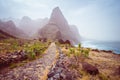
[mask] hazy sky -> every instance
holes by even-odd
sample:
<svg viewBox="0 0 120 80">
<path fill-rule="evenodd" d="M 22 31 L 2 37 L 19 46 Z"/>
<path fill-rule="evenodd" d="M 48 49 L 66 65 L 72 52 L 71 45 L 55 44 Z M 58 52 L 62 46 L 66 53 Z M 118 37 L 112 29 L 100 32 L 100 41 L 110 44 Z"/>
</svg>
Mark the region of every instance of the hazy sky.
<svg viewBox="0 0 120 80">
<path fill-rule="evenodd" d="M 59 6 L 59 7 L 63 13 L 69 24 L 73 24 L 77 26 L 81 35 L 88 38 L 100 40 L 115 40 L 120 41 L 120 0 L 0 0 L 0 18 L 7 18 L 9 17 L 20 18 L 23 16 L 28 16 L 32 18 L 33 19 L 49 17 L 51 13 L 53 8 L 57 6 Z"/>
</svg>

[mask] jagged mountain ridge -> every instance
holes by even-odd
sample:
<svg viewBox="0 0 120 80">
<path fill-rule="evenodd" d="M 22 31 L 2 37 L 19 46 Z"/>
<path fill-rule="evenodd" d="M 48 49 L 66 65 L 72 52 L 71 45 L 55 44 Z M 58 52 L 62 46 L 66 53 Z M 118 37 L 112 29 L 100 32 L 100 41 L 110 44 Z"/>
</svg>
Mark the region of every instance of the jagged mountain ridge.
<svg viewBox="0 0 120 80">
<path fill-rule="evenodd" d="M 48 18 L 40 19 L 42 18 L 36 19 L 34 20 L 27 16 L 23 16 L 21 19 L 15 18 L 10 18 L 12 17 L 7 18 L 3 18 L 2 21 L 3 22 L 5 22 L 12 21 L 17 28 L 18 28 L 23 32 L 24 32 L 25 35 L 27 35 L 26 38 L 29 39 L 37 38 L 38 36 L 37 37 L 38 33 L 37 35 L 39 29 L 43 27 L 43 26 L 47 24 L 48 20 Z M 6 28 L 6 27 L 5 26 L 5 28 Z M 24 37 L 23 36 L 23 38 L 24 38 Z"/>
<path fill-rule="evenodd" d="M 71 27 L 68 23 L 64 16 L 63 15 L 60 9 L 58 8 L 60 7 L 57 7 L 53 9 L 51 16 L 47 25 L 46 25 L 41 29 L 39 31 L 39 37 L 41 38 L 45 38 L 49 39 L 49 38 L 53 40 L 60 39 L 65 40 L 63 41 L 68 40 L 73 44 L 76 44 L 80 42 L 80 36 L 78 30 L 74 29 L 73 31 L 72 29 L 77 27 L 75 25 L 73 28 L 73 25 L 71 29 Z M 74 31 L 75 30 L 77 31 Z"/>
<path fill-rule="evenodd" d="M 20 35 L 15 35 L 19 33 L 16 33 L 16 30 L 13 30 L 17 28 L 21 31 L 18 31 L 18 32 L 22 31 L 21 32 L 25 33 L 23 34 L 27 36 L 25 37 L 20 37 L 21 38 L 25 38 L 30 39 L 38 38 L 38 30 L 42 28 L 42 27 L 48 23 L 48 18 L 40 19 L 41 18 L 34 20 L 27 16 L 23 16 L 21 19 L 15 18 L 10 18 L 12 17 L 6 18 L 4 18 L 0 20 L 0 30 L 1 30 L 8 33 L 9 34 L 15 37 L 18 37 L 19 39 L 19 36 Z M 12 25 L 9 24 L 10 22 L 11 24 Z M 15 33 L 15 34 L 11 34 L 14 33 Z M 10 25 L 7 25 L 8 24 Z"/>
<path fill-rule="evenodd" d="M 80 38 L 81 38 L 79 34 L 79 32 L 76 26 L 70 25 L 68 23 L 64 16 L 59 8 L 60 7 L 55 7 L 57 8 L 54 8 L 51 15 L 49 20 L 45 18 L 46 19 L 41 19 L 33 20 L 30 18 L 26 16 L 25 15 L 22 19 L 18 19 L 10 18 L 8 20 L 6 19 L 2 22 L 1 20 L 0 23 L 0 29 L 4 31 L 5 32 L 9 32 L 7 33 L 15 37 L 25 38 L 25 37 L 30 39 L 37 38 L 45 38 L 54 40 L 58 40 L 61 39 L 65 41 L 65 40 L 69 40 L 72 44 L 76 44 L 80 42 Z M 30 36 L 25 36 L 25 35 L 29 35 Z M 14 20 L 11 20 L 12 19 Z"/>
</svg>

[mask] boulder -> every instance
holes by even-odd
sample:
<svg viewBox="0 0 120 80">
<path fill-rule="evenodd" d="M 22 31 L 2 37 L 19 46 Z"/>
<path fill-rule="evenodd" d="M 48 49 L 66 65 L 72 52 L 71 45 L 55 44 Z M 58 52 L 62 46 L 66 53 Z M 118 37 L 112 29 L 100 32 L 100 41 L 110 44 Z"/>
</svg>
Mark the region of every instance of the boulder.
<svg viewBox="0 0 120 80">
<path fill-rule="evenodd" d="M 63 43 L 68 44 L 70 45 L 71 44 L 69 40 L 67 40 Z"/>
<path fill-rule="evenodd" d="M 119 67 L 115 69 L 114 75 L 120 75 L 120 66 L 117 66 Z"/>
<path fill-rule="evenodd" d="M 55 74 L 55 72 L 51 72 L 47 75 L 48 77 L 49 78 L 50 78 L 54 76 Z"/>
<path fill-rule="evenodd" d="M 61 44 L 67 44 L 71 45 L 70 41 L 68 40 L 64 41 L 61 39 L 60 39 L 57 41 Z"/>
<path fill-rule="evenodd" d="M 100 74 L 99 73 L 99 72 L 98 68 L 86 62 L 83 62 L 82 64 L 82 68 L 88 73 L 92 75 Z"/>
</svg>

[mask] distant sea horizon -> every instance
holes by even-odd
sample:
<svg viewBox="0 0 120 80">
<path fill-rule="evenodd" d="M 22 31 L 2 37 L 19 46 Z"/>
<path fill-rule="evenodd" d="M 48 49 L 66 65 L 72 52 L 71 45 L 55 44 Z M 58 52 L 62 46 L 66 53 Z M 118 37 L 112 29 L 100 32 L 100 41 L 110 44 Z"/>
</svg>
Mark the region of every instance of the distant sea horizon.
<svg viewBox="0 0 120 80">
<path fill-rule="evenodd" d="M 120 40 L 119 42 L 117 41 L 108 42 L 106 41 L 96 41 L 89 40 L 85 41 L 81 41 L 82 48 L 83 47 L 95 49 L 104 50 L 110 50 L 117 54 L 120 54 Z"/>
</svg>

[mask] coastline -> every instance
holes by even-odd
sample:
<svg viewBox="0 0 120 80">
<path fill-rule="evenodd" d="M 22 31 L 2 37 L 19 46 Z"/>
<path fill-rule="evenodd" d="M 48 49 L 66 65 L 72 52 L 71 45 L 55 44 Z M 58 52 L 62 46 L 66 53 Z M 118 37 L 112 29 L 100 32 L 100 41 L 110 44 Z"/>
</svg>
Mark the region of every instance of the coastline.
<svg viewBox="0 0 120 80">
<path fill-rule="evenodd" d="M 112 54 L 120 56 L 120 54 L 113 52 L 115 51 L 109 50 L 103 50 L 95 49 L 89 48 L 93 51 L 95 51 L 101 53 L 99 52 L 104 52 L 110 54 Z"/>
<path fill-rule="evenodd" d="M 86 41 L 81 41 L 81 43 L 82 47 L 95 49 L 108 51 L 112 51 L 117 54 L 120 54 L 120 42 L 110 41 L 98 41 L 92 40 L 88 40 Z"/>
</svg>

